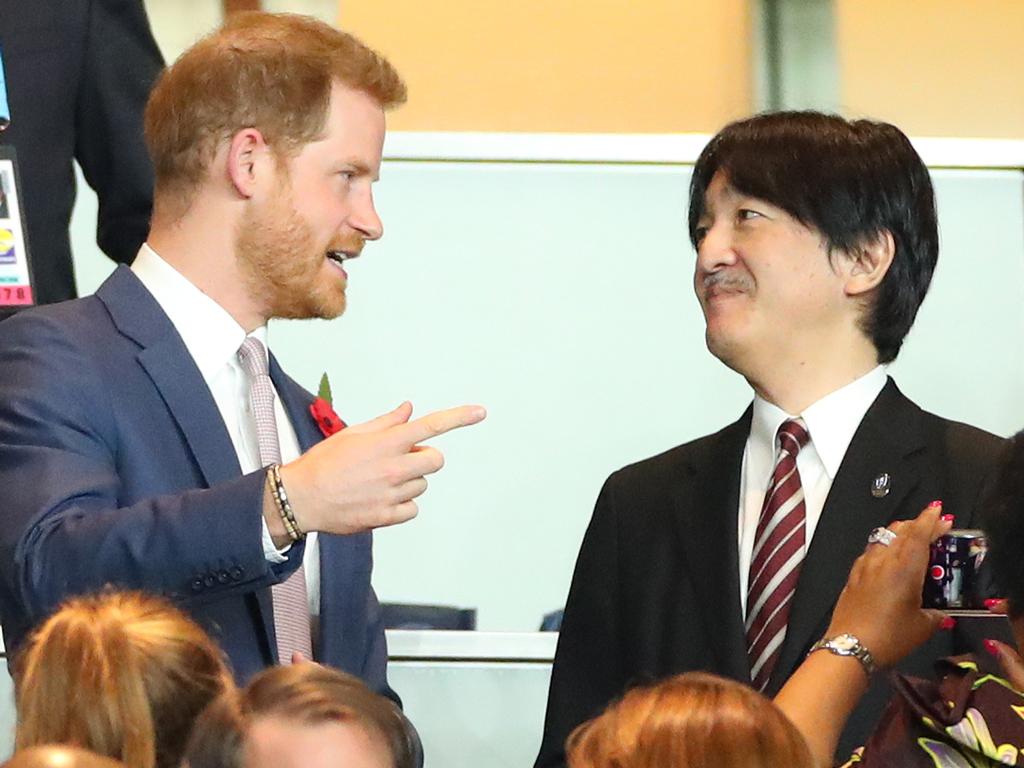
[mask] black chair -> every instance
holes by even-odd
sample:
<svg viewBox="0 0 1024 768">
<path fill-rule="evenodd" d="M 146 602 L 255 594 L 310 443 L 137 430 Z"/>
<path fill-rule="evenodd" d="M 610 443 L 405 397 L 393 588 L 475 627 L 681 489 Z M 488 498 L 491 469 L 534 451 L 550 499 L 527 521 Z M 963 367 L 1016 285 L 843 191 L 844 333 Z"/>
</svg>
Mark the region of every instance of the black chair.
<svg viewBox="0 0 1024 768">
<path fill-rule="evenodd" d="M 395 603 L 381 603 L 384 624 L 386 629 L 419 630 L 459 630 L 470 631 L 476 629 L 476 609 L 472 608 L 464 609 L 451 606 Z"/>
<path fill-rule="evenodd" d="M 543 616 L 540 628 L 540 632 L 559 632 L 562 622 L 564 613 L 564 609 L 559 609 Z"/>
</svg>

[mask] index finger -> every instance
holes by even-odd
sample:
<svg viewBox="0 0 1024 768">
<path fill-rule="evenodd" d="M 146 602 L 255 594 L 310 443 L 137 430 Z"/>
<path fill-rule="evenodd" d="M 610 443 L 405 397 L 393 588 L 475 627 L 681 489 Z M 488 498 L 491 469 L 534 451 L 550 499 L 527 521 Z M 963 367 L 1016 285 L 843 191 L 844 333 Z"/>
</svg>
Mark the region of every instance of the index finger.
<svg viewBox="0 0 1024 768">
<path fill-rule="evenodd" d="M 465 405 L 449 409 L 434 412 L 404 424 L 396 426 L 393 431 L 399 445 L 406 450 L 410 450 L 419 443 L 455 429 L 475 424 L 483 420 L 486 416 L 486 410 L 480 405 Z"/>
<path fill-rule="evenodd" d="M 910 539 L 923 543 L 930 543 L 941 534 L 940 517 L 942 510 L 942 503 L 937 501 L 928 505 L 914 520 L 907 523 L 902 527 L 901 533 Z"/>
<path fill-rule="evenodd" d="M 922 569 L 921 576 L 923 582 L 925 565 L 929 557 L 930 545 L 949 525 L 939 519 L 942 511 L 941 502 L 932 502 L 913 521 L 904 521 L 900 527 L 895 549 L 896 557 L 908 567 Z"/>
</svg>

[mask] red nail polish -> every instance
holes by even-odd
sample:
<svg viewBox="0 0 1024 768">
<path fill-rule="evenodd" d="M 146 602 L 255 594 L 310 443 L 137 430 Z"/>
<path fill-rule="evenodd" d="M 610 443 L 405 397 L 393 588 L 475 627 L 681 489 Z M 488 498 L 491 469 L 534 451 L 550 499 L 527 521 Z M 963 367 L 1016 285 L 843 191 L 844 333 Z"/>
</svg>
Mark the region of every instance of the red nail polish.
<svg viewBox="0 0 1024 768">
<path fill-rule="evenodd" d="M 945 616 L 941 621 L 939 625 L 939 629 L 944 630 L 948 630 L 953 628 L 956 624 L 956 619 L 951 616 Z"/>
<path fill-rule="evenodd" d="M 1001 599 L 994 598 L 984 599 L 984 605 L 986 609 L 990 609 L 1002 603 L 1004 601 Z"/>
<path fill-rule="evenodd" d="M 991 655 L 995 657 L 999 657 L 999 649 L 998 645 L 994 640 L 988 639 L 984 639 L 983 642 L 984 649 Z"/>
<path fill-rule="evenodd" d="M 940 516 L 942 520 L 952 523 L 955 522 L 955 516 L 952 514 L 944 514 Z"/>
<path fill-rule="evenodd" d="M 940 500 L 933 500 L 933 501 L 929 503 L 928 508 L 932 508 L 941 507 L 942 505 L 942 501 Z"/>
</svg>

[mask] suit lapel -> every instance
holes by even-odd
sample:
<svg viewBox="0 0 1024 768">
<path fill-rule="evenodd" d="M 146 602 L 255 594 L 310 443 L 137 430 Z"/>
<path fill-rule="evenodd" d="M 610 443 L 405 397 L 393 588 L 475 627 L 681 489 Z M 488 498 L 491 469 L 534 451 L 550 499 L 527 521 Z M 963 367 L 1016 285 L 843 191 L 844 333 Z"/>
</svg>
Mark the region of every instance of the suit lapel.
<svg viewBox="0 0 1024 768">
<path fill-rule="evenodd" d="M 239 476 L 241 471 L 234 448 L 215 402 L 199 371 L 180 336 L 157 302 L 128 268 L 122 266 L 117 269 L 95 294 L 105 305 L 119 331 L 143 347 L 137 357 L 177 423 L 208 487 Z"/>
<path fill-rule="evenodd" d="M 674 509 L 685 511 L 677 517 L 677 531 L 697 597 L 701 619 L 706 623 L 716 658 L 715 671 L 738 680 L 750 680 L 739 594 L 738 529 L 739 490 L 743 454 L 750 427 L 751 408 L 738 421 L 713 436 L 711 445 L 694 456 L 683 469 L 686 475 L 674 488 Z"/>
<path fill-rule="evenodd" d="M 138 358 L 178 425 L 208 487 L 238 477 L 241 473 L 235 449 L 213 397 L 180 336 L 157 302 L 130 270 L 122 266 L 101 286 L 96 295 L 106 306 L 118 331 L 142 346 Z M 272 379 L 293 424 L 301 447 L 304 451 L 317 439 L 310 432 L 316 429 L 308 412 L 308 402 L 303 403 L 304 392 L 281 371 L 272 356 L 270 362 Z M 270 589 L 261 589 L 254 592 L 269 649 L 275 649 L 276 645 Z"/>
<path fill-rule="evenodd" d="M 842 589 L 854 561 L 864 550 L 868 533 L 875 527 L 887 524 L 897 516 L 902 503 L 919 483 L 926 471 L 926 443 L 920 419 L 920 410 L 904 396 L 890 379 L 867 412 L 852 440 L 830 490 L 800 573 L 785 639 L 768 691 L 772 695 L 800 663 L 809 646 L 825 631 L 835 600 Z M 871 493 L 872 483 L 882 474 L 890 475 L 889 492 L 880 498 Z"/>
</svg>

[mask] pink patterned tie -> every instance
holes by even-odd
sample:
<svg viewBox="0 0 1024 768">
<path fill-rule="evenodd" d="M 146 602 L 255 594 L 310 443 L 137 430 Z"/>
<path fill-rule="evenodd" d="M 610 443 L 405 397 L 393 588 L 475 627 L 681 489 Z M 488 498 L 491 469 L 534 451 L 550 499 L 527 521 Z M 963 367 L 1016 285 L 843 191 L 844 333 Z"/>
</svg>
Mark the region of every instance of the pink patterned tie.
<svg viewBox="0 0 1024 768">
<path fill-rule="evenodd" d="M 257 338 L 247 337 L 238 351 L 239 361 L 250 381 L 250 402 L 255 420 L 259 449 L 260 462 L 264 466 L 282 462 L 274 409 L 275 394 L 269 374 L 266 348 Z M 306 659 L 313 659 L 310 629 L 310 622 L 304 569 L 301 565 L 287 580 L 272 587 L 272 599 L 279 660 L 283 665 L 291 663 L 293 652 L 301 652 Z"/>
<path fill-rule="evenodd" d="M 809 434 L 802 419 L 784 421 L 778 432 L 779 453 L 759 518 L 751 560 L 747 595 L 746 636 L 752 683 L 757 690 L 764 691 L 768 684 L 785 636 L 792 599 L 795 592 L 805 547 L 805 502 L 796 460 L 798 452 L 808 442 Z"/>
</svg>

